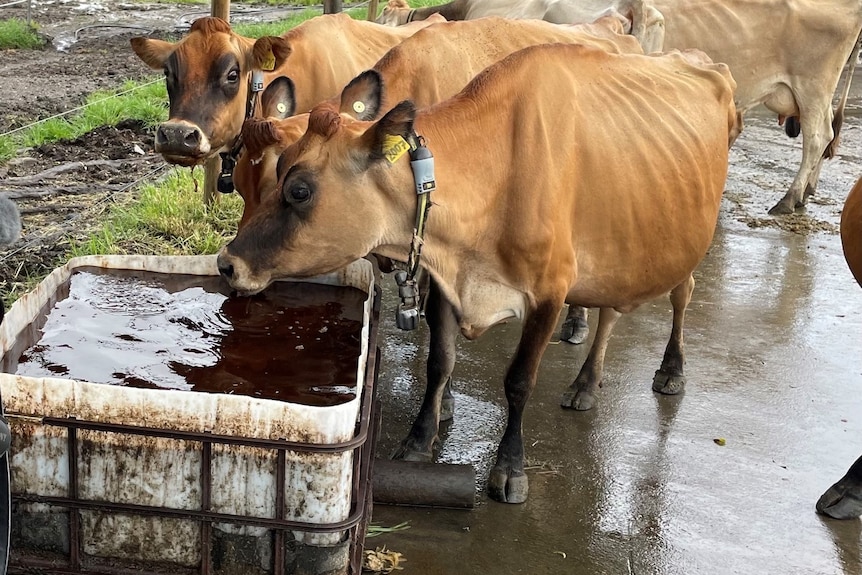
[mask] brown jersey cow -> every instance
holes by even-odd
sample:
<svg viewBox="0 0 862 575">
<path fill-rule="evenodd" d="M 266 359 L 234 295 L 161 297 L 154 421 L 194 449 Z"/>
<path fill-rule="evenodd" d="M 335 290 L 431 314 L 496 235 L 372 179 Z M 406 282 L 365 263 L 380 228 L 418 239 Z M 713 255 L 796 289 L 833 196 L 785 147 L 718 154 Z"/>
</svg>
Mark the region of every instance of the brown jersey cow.
<svg viewBox="0 0 862 575">
<path fill-rule="evenodd" d="M 818 512 L 836 519 L 850 519 L 862 516 L 862 456 L 850 468 L 846 474 L 820 497 L 816 506 Z M 862 287 L 862 177 L 856 183 L 845 202 L 841 217 L 840 232 L 845 258 L 856 281 Z"/>
<path fill-rule="evenodd" d="M 330 101 L 343 112 L 364 120 L 376 119 L 381 112 L 408 98 L 421 108 L 453 96 L 483 69 L 519 49 L 549 42 L 576 43 L 596 47 L 614 53 L 642 53 L 639 44 L 632 36 L 623 34 L 623 24 L 617 19 L 608 17 L 593 24 L 561 26 L 541 21 L 513 20 L 492 17 L 477 20 L 441 23 L 418 32 L 390 50 L 373 68 L 354 79 L 339 97 Z M 244 151 L 237 164 L 234 176 L 236 187 L 245 204 L 240 226 L 244 226 L 260 205 L 262 193 L 274 193 L 278 157 L 284 149 L 299 139 L 308 126 L 307 114 L 288 118 L 247 121 L 243 129 Z M 433 283 L 427 287 L 426 319 L 432 336 L 427 365 L 427 402 L 440 390 L 444 390 L 440 419 L 447 420 L 453 416 L 454 402 L 449 386 L 456 358 L 457 325 L 450 305 L 440 297 Z M 426 427 L 417 427 L 412 430 L 394 456 L 401 458 L 431 461 L 433 440 L 425 439 Z M 579 328 L 570 340 L 580 344 L 588 337 L 587 310 L 579 308 L 575 317 Z M 363 96 L 383 83 L 385 101 L 369 101 Z M 292 103 L 274 98 L 270 104 L 293 107 Z"/>
<path fill-rule="evenodd" d="M 727 173 L 728 146 L 738 133 L 732 79 L 725 65 L 713 64 L 700 53 L 651 56 L 611 53 L 579 45 L 548 44 L 521 50 L 485 70 L 453 98 L 418 113 L 410 101 L 401 102 L 375 123 L 352 119 L 326 103 L 311 111 L 307 133 L 279 159 L 279 193 L 271 195 L 218 256 L 219 271 L 239 293 L 254 294 L 279 277 L 307 277 L 336 269 L 370 252 L 404 262 L 415 244 L 417 193 L 411 163 L 402 153 L 407 142 L 425 142 L 435 156 L 437 189 L 432 194 L 421 262 L 450 306 L 463 336 L 475 339 L 495 324 L 513 317 L 524 320 L 520 342 L 505 377 L 508 421 L 489 480 L 490 496 L 505 502 L 525 502 L 528 488 L 524 467 L 523 411 L 536 379 L 539 363 L 564 302 L 602 308 L 597 336 L 583 368 L 567 394 L 572 402 L 590 399 L 601 379 L 604 352 L 613 323 L 624 312 L 670 291 L 674 310 L 672 335 L 652 388 L 679 387 L 683 380 L 682 320 L 693 288 L 692 274 L 712 240 Z M 416 424 L 432 427 L 440 404 L 420 409 Z M 649 130 L 632 129 L 633 120 Z"/>
<path fill-rule="evenodd" d="M 312 18 L 278 37 L 266 36 L 256 40 L 237 35 L 224 20 L 210 16 L 196 20 L 187 35 L 177 42 L 139 37 L 131 38 L 131 45 L 136 54 L 152 69 L 164 70 L 170 104 L 169 119 L 157 128 L 154 147 L 168 162 L 186 166 L 201 164 L 233 146 L 252 105 L 250 83 L 253 70 L 266 70 L 264 84 L 279 76 L 290 78 L 297 112 L 306 112 L 319 102 L 334 95 L 355 75 L 371 66 L 389 49 L 419 29 L 443 20 L 442 17 L 400 29 L 352 19 L 345 13 Z"/>
</svg>

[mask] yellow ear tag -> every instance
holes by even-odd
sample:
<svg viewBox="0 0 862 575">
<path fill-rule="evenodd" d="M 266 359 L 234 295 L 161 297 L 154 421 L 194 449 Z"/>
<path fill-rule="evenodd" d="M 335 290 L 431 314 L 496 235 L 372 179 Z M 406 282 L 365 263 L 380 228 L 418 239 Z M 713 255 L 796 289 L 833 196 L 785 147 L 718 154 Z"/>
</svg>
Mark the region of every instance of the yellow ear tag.
<svg viewBox="0 0 862 575">
<path fill-rule="evenodd" d="M 353 104 L 353 109 L 357 114 L 361 114 L 365 111 L 366 107 L 363 101 L 355 101 Z"/>
<path fill-rule="evenodd" d="M 277 111 L 282 114 L 286 112 L 286 106 L 283 102 L 279 102 L 276 106 Z"/>
<path fill-rule="evenodd" d="M 275 58 L 274 54 L 270 51 L 263 59 L 260 65 L 260 69 L 264 71 L 270 71 L 274 70 L 275 66 Z"/>
<path fill-rule="evenodd" d="M 410 148 L 409 144 L 400 136 L 396 135 L 388 135 L 384 137 L 383 148 L 383 153 L 388 162 L 393 164 L 408 151 Z"/>
</svg>

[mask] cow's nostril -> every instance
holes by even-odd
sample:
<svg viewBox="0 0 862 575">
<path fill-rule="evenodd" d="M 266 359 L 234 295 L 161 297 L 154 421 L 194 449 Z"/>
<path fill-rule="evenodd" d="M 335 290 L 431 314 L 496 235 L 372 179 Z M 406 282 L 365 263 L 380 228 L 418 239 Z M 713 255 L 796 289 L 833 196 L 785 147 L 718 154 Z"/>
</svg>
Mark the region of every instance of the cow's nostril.
<svg viewBox="0 0 862 575">
<path fill-rule="evenodd" d="M 193 129 L 185 135 L 184 139 L 184 143 L 187 147 L 195 149 L 199 147 L 201 139 L 200 136 L 200 131 L 196 129 Z"/>
<path fill-rule="evenodd" d="M 157 129 L 155 139 L 155 143 L 158 145 L 165 145 L 168 141 L 168 136 L 163 126 L 160 125 Z"/>
<path fill-rule="evenodd" d="M 219 264 L 218 268 L 221 275 L 228 279 L 232 278 L 234 272 L 234 268 L 232 264 Z"/>
</svg>

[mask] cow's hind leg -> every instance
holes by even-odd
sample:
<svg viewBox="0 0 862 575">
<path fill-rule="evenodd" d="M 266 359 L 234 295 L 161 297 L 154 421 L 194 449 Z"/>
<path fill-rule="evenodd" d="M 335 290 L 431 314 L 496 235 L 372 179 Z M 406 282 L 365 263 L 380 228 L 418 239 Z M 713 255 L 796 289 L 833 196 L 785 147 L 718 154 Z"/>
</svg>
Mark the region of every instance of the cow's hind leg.
<svg viewBox="0 0 862 575">
<path fill-rule="evenodd" d="M 816 509 L 820 513 L 836 519 L 849 519 L 859 517 L 862 513 L 862 458 L 861 456 L 850 468 L 845 476 L 828 489 L 820 498 L 816 505 Z"/>
<path fill-rule="evenodd" d="M 655 392 L 670 395 L 677 394 L 684 390 L 685 380 L 683 371 L 684 365 L 684 352 L 683 329 L 685 314 L 695 283 L 694 278 L 690 275 L 688 279 L 673 289 L 670 294 L 670 298 L 673 309 L 673 325 L 670 339 L 667 345 L 661 367 L 655 374 L 652 387 Z"/>
<path fill-rule="evenodd" d="M 562 326 L 559 340 L 574 344 L 580 344 L 584 342 L 589 335 L 588 316 L 588 309 L 580 306 L 568 306 L 567 315 Z"/>
<path fill-rule="evenodd" d="M 609 338 L 615 324 L 621 315 L 621 313 L 612 308 L 600 308 L 599 319 L 594 340 L 587 357 L 577 377 L 561 398 L 561 407 L 579 410 L 589 410 L 595 405 L 595 397 L 602 380 L 604 358 Z"/>
<path fill-rule="evenodd" d="M 528 493 L 528 480 L 524 470 L 524 448 L 522 430 L 523 411 L 534 386 L 541 358 L 552 334 L 558 318 L 562 302 L 545 301 L 527 315 L 519 344 L 512 362 L 505 376 L 505 391 L 508 402 L 508 415 L 507 424 L 498 448 L 497 459 L 489 477 L 488 485 L 489 495 L 497 501 L 509 503 L 521 503 L 526 501 Z"/>
<path fill-rule="evenodd" d="M 432 281 L 429 286 L 425 310 L 426 320 L 429 326 L 430 343 L 427 367 L 427 381 L 425 395 L 419 412 L 407 436 L 393 454 L 391 458 L 415 461 L 431 461 L 433 446 L 439 432 L 439 421 L 451 419 L 454 408 L 454 400 L 451 393 L 450 384 L 456 356 L 456 340 L 459 330 L 453 307 L 442 296 L 436 284 Z"/>
<path fill-rule="evenodd" d="M 802 207 L 807 199 L 806 192 L 810 186 L 815 186 L 818 173 L 817 169 L 827 145 L 833 139 L 832 116 L 831 105 L 827 102 L 826 106 L 821 109 L 804 110 L 800 115 L 803 140 L 803 150 L 800 168 L 789 189 L 783 198 L 768 211 L 772 215 L 792 214 L 797 207 Z"/>
</svg>

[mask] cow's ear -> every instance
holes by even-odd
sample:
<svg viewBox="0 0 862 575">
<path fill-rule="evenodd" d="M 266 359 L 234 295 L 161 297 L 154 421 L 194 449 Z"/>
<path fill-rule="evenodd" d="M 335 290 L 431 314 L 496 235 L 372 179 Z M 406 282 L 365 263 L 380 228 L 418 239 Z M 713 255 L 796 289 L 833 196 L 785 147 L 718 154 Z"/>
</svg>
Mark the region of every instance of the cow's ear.
<svg viewBox="0 0 862 575">
<path fill-rule="evenodd" d="M 358 120 L 370 121 L 376 118 L 380 110 L 382 100 L 383 80 L 380 74 L 374 70 L 367 70 L 352 80 L 342 91 L 339 111 L 352 116 Z"/>
<path fill-rule="evenodd" d="M 294 115 L 296 107 L 295 92 L 294 82 L 285 76 L 279 76 L 270 83 L 263 92 L 261 96 L 261 116 L 269 118 L 277 118 L 282 119 Z"/>
<path fill-rule="evenodd" d="M 171 54 L 175 47 L 174 43 L 161 40 L 142 37 L 132 37 L 130 41 L 132 49 L 142 61 L 152 69 L 160 70 L 163 69 L 165 62 Z"/>
<path fill-rule="evenodd" d="M 413 134 L 413 125 L 416 113 L 415 105 L 408 99 L 398 104 L 388 112 L 366 132 L 370 146 L 370 156 L 372 160 L 386 159 L 392 164 L 409 149 L 409 141 Z"/>
<path fill-rule="evenodd" d="M 289 42 L 283 38 L 270 36 L 263 36 L 256 41 L 253 47 L 251 67 L 255 69 L 266 71 L 271 71 L 279 68 L 287 59 L 292 51 Z"/>
</svg>

